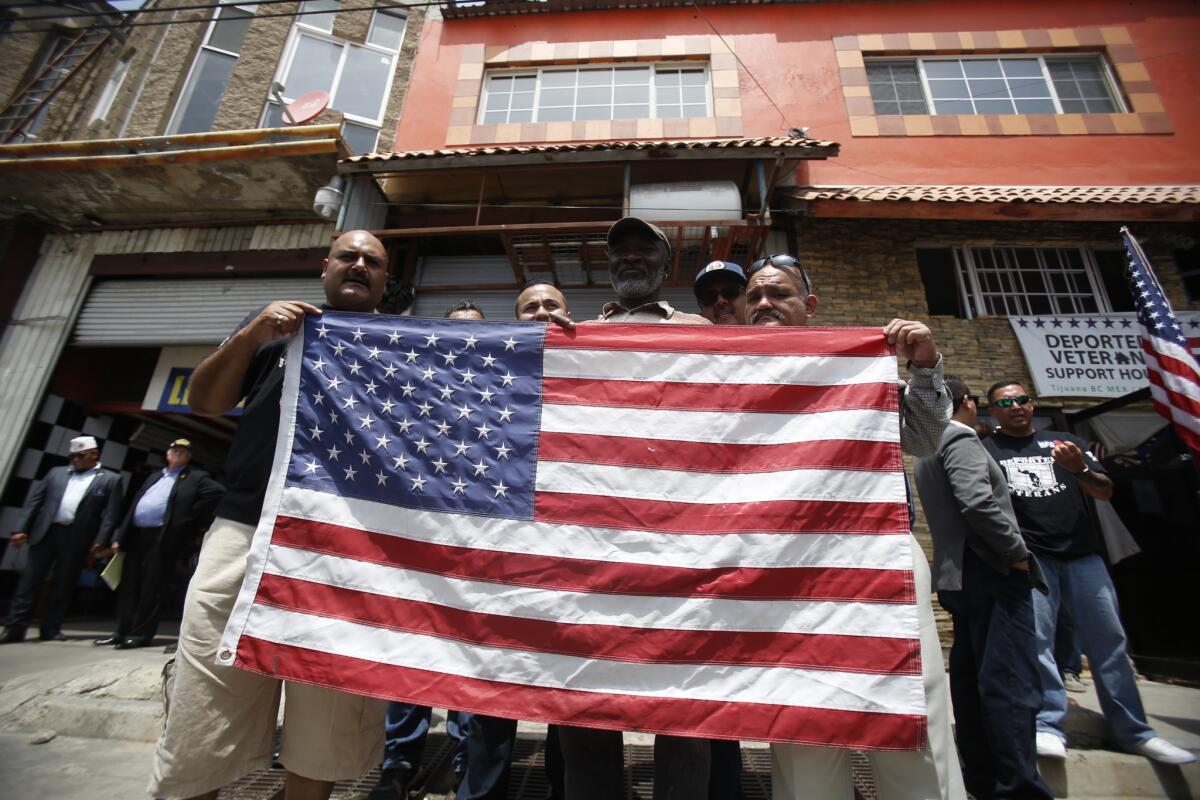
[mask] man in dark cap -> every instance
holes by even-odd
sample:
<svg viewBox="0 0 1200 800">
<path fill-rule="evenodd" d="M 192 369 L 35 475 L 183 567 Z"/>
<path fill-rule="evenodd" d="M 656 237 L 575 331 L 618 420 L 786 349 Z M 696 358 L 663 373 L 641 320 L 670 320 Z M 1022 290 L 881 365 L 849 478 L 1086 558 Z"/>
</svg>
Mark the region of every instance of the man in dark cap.
<svg viewBox="0 0 1200 800">
<path fill-rule="evenodd" d="M 725 261 L 717 260 L 710 263 L 700 270 L 695 279 L 693 289 L 703 317 L 717 325 L 744 325 L 745 295 L 747 279 L 740 265 Z"/>
</svg>

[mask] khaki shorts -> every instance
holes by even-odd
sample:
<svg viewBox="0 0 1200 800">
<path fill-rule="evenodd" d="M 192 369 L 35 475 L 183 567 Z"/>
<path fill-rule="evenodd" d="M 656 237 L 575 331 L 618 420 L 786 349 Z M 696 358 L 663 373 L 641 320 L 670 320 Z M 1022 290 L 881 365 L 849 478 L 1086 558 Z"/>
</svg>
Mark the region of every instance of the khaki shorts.
<svg viewBox="0 0 1200 800">
<path fill-rule="evenodd" d="M 217 648 L 243 580 L 254 527 L 217 518 L 206 535 L 198 566 L 187 593 L 167 717 L 156 750 L 149 792 L 156 798 L 187 798 L 215 790 L 270 764 L 283 680 L 215 664 Z M 285 710 L 280 760 L 289 771 L 306 778 L 329 781 L 357 778 L 381 761 L 386 702 L 299 683 L 287 682 L 284 691 Z"/>
</svg>

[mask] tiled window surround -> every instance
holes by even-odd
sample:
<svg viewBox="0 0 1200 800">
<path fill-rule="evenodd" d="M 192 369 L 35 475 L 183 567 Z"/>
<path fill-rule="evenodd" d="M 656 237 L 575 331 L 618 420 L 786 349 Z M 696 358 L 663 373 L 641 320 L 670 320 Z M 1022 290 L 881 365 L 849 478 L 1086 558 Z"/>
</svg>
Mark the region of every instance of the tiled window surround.
<svg viewBox="0 0 1200 800">
<path fill-rule="evenodd" d="M 463 46 L 451 118 L 445 142 L 447 146 L 620 139 L 658 139 L 736 137 L 743 135 L 738 65 L 735 57 L 718 36 L 685 36 L 651 40 L 628 40 L 560 43 L 530 42 L 515 47 L 474 45 Z M 573 121 L 537 123 L 476 124 L 485 70 L 551 65 L 574 65 L 636 63 L 651 63 L 664 61 L 679 62 L 695 61 L 709 64 L 712 92 L 713 116 L 688 118 Z"/>
<path fill-rule="evenodd" d="M 852 136 L 894 136 L 1156 134 L 1173 133 L 1173 127 L 1126 27 L 1117 27 L 990 31 L 881 34 L 833 37 Z M 1103 53 L 1113 68 L 1130 111 L 1126 113 L 979 115 L 875 115 L 867 79 L 864 58 L 970 54 L 1015 54 L 1020 53 Z"/>
</svg>

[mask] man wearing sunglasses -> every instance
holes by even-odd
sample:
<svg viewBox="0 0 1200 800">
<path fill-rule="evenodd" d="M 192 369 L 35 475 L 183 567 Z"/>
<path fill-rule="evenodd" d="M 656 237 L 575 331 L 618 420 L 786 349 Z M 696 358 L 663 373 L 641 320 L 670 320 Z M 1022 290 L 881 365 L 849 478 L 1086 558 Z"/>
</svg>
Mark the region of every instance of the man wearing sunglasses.
<svg viewBox="0 0 1200 800">
<path fill-rule="evenodd" d="M 983 444 L 1004 469 L 1022 535 L 1044 571 L 1049 592 L 1033 594 L 1042 700 L 1037 720 L 1036 748 L 1039 756 L 1066 759 L 1066 735 L 1063 724 L 1067 709 L 1065 688 L 1054 658 L 1056 624 L 1061 603 L 1069 608 L 1091 668 L 1101 707 L 1119 747 L 1165 764 L 1193 763 L 1197 757 L 1157 736 L 1147 722 L 1131 663 L 1126 653 L 1126 637 L 1118 612 L 1116 594 L 1104 562 L 1099 534 L 1086 509 L 1084 495 L 1107 501 L 1113 494 L 1113 484 L 1081 438 L 1065 432 L 1034 429 L 1034 401 L 1021 383 L 1006 379 L 988 389 L 989 409 L 1000 428 Z"/>
<path fill-rule="evenodd" d="M 942 606 L 951 614 L 955 630 L 949 669 L 958 745 L 966 786 L 975 798 L 1013 797 L 1050 799 L 1053 795 L 1038 774 L 1034 744 L 1036 715 L 1041 704 L 1036 653 L 1030 558 L 1015 517 L 1004 473 L 976 435 L 977 400 L 961 377 L 947 375 L 945 382 L 955 409 L 936 455 L 918 460 L 914 477 L 933 538 L 933 579 Z"/>
<path fill-rule="evenodd" d="M 950 726 L 947 683 L 931 600 L 931 580 L 928 565 L 919 544 L 910 535 L 928 724 L 928 746 L 920 752 L 869 752 L 880 798 L 920 797 L 947 800 L 965 798 L 966 794 Z M 888 341 L 908 363 L 911 380 L 902 387 L 900 438 L 904 451 L 916 456 L 933 455 L 951 416 L 951 401 L 943 383 L 942 361 L 931 331 L 924 323 L 894 318 L 882 329 Z M 814 314 L 818 303 L 809 274 L 794 256 L 777 255 L 755 261 L 748 274 L 745 315 L 747 324 L 761 326 L 805 326 Z M 849 750 L 799 745 L 771 745 L 774 798 L 849 797 L 853 795 Z"/>
<path fill-rule="evenodd" d="M 739 265 L 718 260 L 708 264 L 697 274 L 694 284 L 694 291 L 703 317 L 713 323 L 719 325 L 742 325 L 744 316 L 746 279 L 745 274 Z"/>
</svg>

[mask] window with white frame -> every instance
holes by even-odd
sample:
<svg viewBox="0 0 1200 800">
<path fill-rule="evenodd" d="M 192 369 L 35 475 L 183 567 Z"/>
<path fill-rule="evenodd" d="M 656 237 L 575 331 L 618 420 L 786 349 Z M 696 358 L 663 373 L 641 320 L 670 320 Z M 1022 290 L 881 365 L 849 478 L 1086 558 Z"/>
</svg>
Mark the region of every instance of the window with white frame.
<svg viewBox="0 0 1200 800">
<path fill-rule="evenodd" d="M 131 65 L 134 53 L 131 51 L 123 56 L 116 64 L 88 120 L 89 125 L 97 121 L 106 119 L 127 76 Z"/>
<path fill-rule="evenodd" d="M 1111 113 L 1124 111 L 1120 96 L 1106 62 L 1098 55 L 1022 55 L 1018 56 L 940 57 L 868 60 L 866 64 L 867 76 L 876 115 L 921 114 L 941 115 Z"/>
<path fill-rule="evenodd" d="M 328 33 L 332 33 L 336 14 L 340 6 L 339 0 L 309 0 L 301 3 L 300 12 L 297 23 Z"/>
<path fill-rule="evenodd" d="M 330 93 L 330 106 L 344 114 L 343 139 L 352 152 L 358 154 L 375 151 L 393 79 L 399 50 L 403 39 L 405 18 L 400 10 L 388 9 L 374 13 L 366 43 L 357 45 L 320 32 L 302 16 L 294 29 L 281 61 L 277 79 L 285 87 L 281 95 L 287 103 L 307 93 L 319 90 Z M 266 127 L 284 125 L 283 110 L 275 101 L 269 101 L 264 112 L 262 124 Z"/>
<path fill-rule="evenodd" d="M 245 37 L 255 12 L 233 5 L 221 5 L 217 9 L 205 33 L 203 40 L 167 129 L 167 134 L 205 132 L 211 129 Z"/>
<path fill-rule="evenodd" d="M 954 279 L 961 295 L 963 316 L 973 317 L 993 315 L 1008 316 L 1098 313 L 1129 310 L 1132 303 L 1123 276 L 1124 263 L 1121 251 L 1095 250 L 1083 247 L 989 246 L 966 245 L 949 249 L 955 269 Z M 940 249 L 918 250 L 918 260 L 927 289 L 931 281 L 931 266 L 936 263 Z"/>
<path fill-rule="evenodd" d="M 617 65 L 567 68 L 558 67 L 489 73 L 484 81 L 478 124 L 661 118 L 702 117 L 711 115 L 708 67 L 701 64 L 656 65 L 652 64 Z"/>
</svg>

